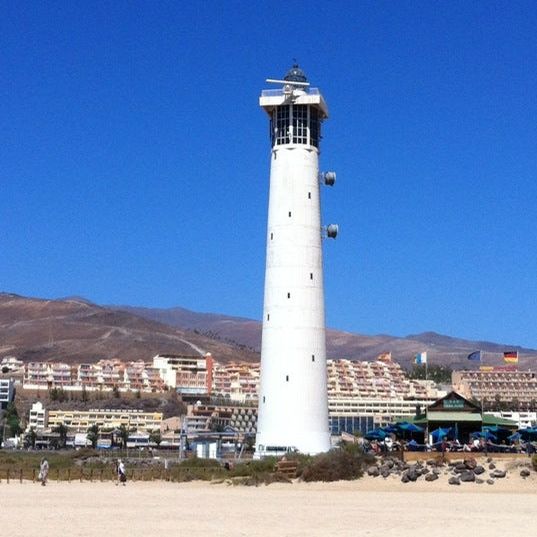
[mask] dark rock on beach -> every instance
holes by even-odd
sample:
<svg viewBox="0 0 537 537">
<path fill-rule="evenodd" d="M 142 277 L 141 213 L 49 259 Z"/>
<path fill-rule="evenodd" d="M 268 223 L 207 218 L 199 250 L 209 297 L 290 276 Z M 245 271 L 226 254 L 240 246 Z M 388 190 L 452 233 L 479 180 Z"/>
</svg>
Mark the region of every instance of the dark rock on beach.
<svg viewBox="0 0 537 537">
<path fill-rule="evenodd" d="M 475 481 L 475 475 L 473 471 L 468 470 L 460 474 L 460 481 L 463 482 L 471 482 Z"/>
<path fill-rule="evenodd" d="M 376 466 L 370 466 L 367 470 L 367 474 L 370 476 L 376 477 L 380 475 L 380 472 L 378 467 Z"/>
<path fill-rule="evenodd" d="M 453 469 L 454 472 L 460 474 L 466 471 L 467 470 L 467 466 L 463 463 L 458 463 Z"/>
<path fill-rule="evenodd" d="M 493 478 L 505 478 L 506 476 L 506 471 L 498 470 L 500 469 L 496 469 L 490 473 L 490 477 Z"/>
</svg>

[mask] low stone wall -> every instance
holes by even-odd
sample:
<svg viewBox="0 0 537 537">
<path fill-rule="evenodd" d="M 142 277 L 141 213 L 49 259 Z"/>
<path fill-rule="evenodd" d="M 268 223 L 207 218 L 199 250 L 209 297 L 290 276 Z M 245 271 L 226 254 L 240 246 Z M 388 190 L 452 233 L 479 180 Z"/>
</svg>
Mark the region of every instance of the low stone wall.
<svg viewBox="0 0 537 537">
<path fill-rule="evenodd" d="M 476 459 L 485 459 L 492 456 L 495 460 L 511 459 L 516 460 L 527 460 L 531 457 L 523 453 L 497 453 L 497 452 L 486 454 L 483 452 L 461 452 L 448 452 L 444 453 L 444 460 L 447 462 L 456 461 L 471 457 Z M 407 462 L 426 461 L 436 459 L 442 460 L 442 453 L 436 451 L 428 452 L 419 452 L 403 451 L 403 460 Z"/>
</svg>

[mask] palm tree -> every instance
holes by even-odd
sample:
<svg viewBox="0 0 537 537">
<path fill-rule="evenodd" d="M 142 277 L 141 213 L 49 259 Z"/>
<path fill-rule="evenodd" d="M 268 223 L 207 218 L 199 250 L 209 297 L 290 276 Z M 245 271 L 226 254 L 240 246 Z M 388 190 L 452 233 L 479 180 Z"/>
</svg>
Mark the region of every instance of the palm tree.
<svg viewBox="0 0 537 537">
<path fill-rule="evenodd" d="M 34 428 L 32 427 L 28 432 L 25 437 L 25 441 L 28 446 L 32 448 L 35 448 L 36 438 L 37 440 L 37 434 Z"/>
<path fill-rule="evenodd" d="M 129 437 L 130 431 L 123 423 L 119 428 L 118 432 L 119 434 L 120 440 L 121 438 L 122 447 L 125 448 L 127 447 L 127 442 Z"/>
<path fill-rule="evenodd" d="M 68 430 L 66 426 L 62 423 L 59 425 L 53 431 L 59 434 L 59 447 L 61 448 L 65 447 L 66 443 Z"/>
<path fill-rule="evenodd" d="M 88 428 L 87 434 L 87 438 L 91 441 L 92 446 L 95 450 L 97 443 L 98 439 L 99 427 L 97 424 L 95 424 Z"/>
<path fill-rule="evenodd" d="M 5 432 L 6 426 L 9 430 L 9 434 L 12 436 L 18 436 L 22 431 L 20 424 L 20 420 L 17 409 L 14 403 L 12 402 L 8 404 L 4 413 L 3 424 L 2 430 L 4 434 L 3 435 L 5 438 Z"/>
<path fill-rule="evenodd" d="M 150 441 L 156 444 L 158 448 L 162 440 L 160 430 L 156 429 L 150 433 Z"/>
</svg>

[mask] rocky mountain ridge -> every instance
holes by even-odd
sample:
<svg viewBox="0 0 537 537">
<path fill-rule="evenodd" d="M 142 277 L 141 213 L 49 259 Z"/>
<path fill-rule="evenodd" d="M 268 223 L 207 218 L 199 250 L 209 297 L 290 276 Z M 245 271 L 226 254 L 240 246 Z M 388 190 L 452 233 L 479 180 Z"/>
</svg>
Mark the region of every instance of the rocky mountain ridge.
<svg viewBox="0 0 537 537">
<path fill-rule="evenodd" d="M 58 360 L 70 363 L 91 362 L 106 358 L 120 358 L 124 360 L 149 360 L 157 353 L 199 354 L 210 351 L 218 361 L 258 361 L 261 340 L 261 323 L 255 320 L 211 313 L 199 313 L 183 308 L 160 309 L 125 306 L 100 306 L 78 296 L 52 300 L 24 297 L 7 293 L 0 293 L 0 356 L 14 355 L 25 361 Z M 393 359 L 405 367 L 411 367 L 415 353 L 427 351 L 430 365 L 448 365 L 453 368 L 475 368 L 480 364 L 467 361 L 467 355 L 476 350 L 482 350 L 484 355 L 483 365 L 501 365 L 503 350 L 518 350 L 521 368 L 537 369 L 537 351 L 517 346 L 461 339 L 429 332 L 401 337 L 385 335 L 363 335 L 327 329 L 327 357 L 332 358 L 346 358 L 354 360 L 374 360 L 380 353 L 391 352 Z"/>
</svg>

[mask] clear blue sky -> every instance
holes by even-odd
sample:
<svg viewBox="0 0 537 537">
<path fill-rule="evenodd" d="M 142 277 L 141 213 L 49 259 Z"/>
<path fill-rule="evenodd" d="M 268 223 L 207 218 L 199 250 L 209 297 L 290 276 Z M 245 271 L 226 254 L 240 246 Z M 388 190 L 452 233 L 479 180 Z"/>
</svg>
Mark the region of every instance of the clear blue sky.
<svg viewBox="0 0 537 537">
<path fill-rule="evenodd" d="M 0 74 L 0 290 L 41 297 L 83 296 L 96 302 L 164 307 L 177 306 L 255 318 L 261 318 L 269 164 L 268 125 L 257 99 L 267 77 L 281 77 L 295 58 L 327 100 L 332 116 L 324 126 L 321 166 L 338 171 L 337 187 L 323 191 L 323 220 L 340 223 L 340 237 L 325 244 L 326 309 L 328 326 L 359 333 L 405 335 L 432 329 L 449 335 L 537 347 L 537 10 L 534 2 L 295 2 L 121 2 L 4 2 L 0 23 L 1 67 Z"/>
</svg>

